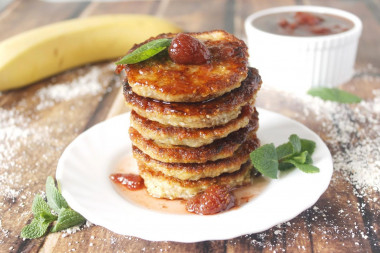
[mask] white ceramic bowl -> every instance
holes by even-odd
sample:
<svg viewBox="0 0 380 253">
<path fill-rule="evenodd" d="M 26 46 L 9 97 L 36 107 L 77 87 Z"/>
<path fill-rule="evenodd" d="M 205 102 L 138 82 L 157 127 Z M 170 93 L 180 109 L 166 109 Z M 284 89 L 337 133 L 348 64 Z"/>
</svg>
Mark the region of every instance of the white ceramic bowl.
<svg viewBox="0 0 380 253">
<path fill-rule="evenodd" d="M 354 66 L 358 44 L 362 29 L 362 23 L 358 17 L 348 12 L 332 8 L 313 6 L 287 6 L 268 9 L 257 12 L 249 16 L 245 22 L 245 27 L 248 39 L 248 44 L 250 56 L 250 65 L 259 69 L 261 75 L 264 83 L 284 89 L 300 92 L 304 92 L 313 87 L 323 86 L 326 87 L 334 87 L 350 80 L 354 73 Z M 329 35 L 306 37 L 279 35 L 263 31 L 253 26 L 252 23 L 257 18 L 270 14 L 285 12 L 300 12 L 320 13 L 333 15 L 345 18 L 353 22 L 353 28 L 341 33 Z"/>
</svg>

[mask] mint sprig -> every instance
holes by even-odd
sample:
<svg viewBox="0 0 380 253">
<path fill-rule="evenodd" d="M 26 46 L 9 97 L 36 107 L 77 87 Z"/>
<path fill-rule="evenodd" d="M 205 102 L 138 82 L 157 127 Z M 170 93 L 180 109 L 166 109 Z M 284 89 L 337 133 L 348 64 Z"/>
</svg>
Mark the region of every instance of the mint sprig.
<svg viewBox="0 0 380 253">
<path fill-rule="evenodd" d="M 55 185 L 54 179 L 50 176 L 49 176 L 46 181 L 46 192 L 47 202 L 51 209 L 52 209 L 57 213 L 59 214 L 62 207 L 63 208 L 69 208 L 69 207 L 66 201 L 63 197 L 62 195 Z"/>
<path fill-rule="evenodd" d="M 75 226 L 83 224 L 86 221 L 84 217 L 70 208 L 60 192 L 55 185 L 55 182 L 53 178 L 49 176 L 46 181 L 46 190 L 47 202 L 39 195 L 37 194 L 34 199 L 32 207 L 32 211 L 34 216 L 32 222 L 24 227 L 21 232 L 21 237 L 30 239 L 37 238 L 41 237 L 47 234 L 49 228 L 54 222 L 54 225 L 50 232 L 55 232 L 69 228 Z"/>
<path fill-rule="evenodd" d="M 122 59 L 115 63 L 116 65 L 125 64 L 134 64 L 148 59 L 159 53 L 165 49 L 170 46 L 172 39 L 162 38 L 164 39 L 157 39 L 149 42 L 139 47 L 133 51 L 122 58 Z"/>
<path fill-rule="evenodd" d="M 51 232 L 55 232 L 59 231 L 75 226 L 79 224 L 83 224 L 86 221 L 84 217 L 78 213 L 71 209 L 63 208 L 60 213 L 58 219 L 57 223 L 55 225 L 52 229 Z"/>
<path fill-rule="evenodd" d="M 276 148 L 273 144 L 266 144 L 255 150 L 250 155 L 251 161 L 257 170 L 265 176 L 276 179 L 279 171 L 283 171 L 295 168 L 295 167 L 306 173 L 318 173 L 320 169 L 312 165 L 313 161 L 311 156 L 314 152 L 316 145 L 313 141 L 305 139 L 301 139 L 296 135 L 294 134 L 289 137 L 289 142 L 280 145 Z"/>
<path fill-rule="evenodd" d="M 278 158 L 274 144 L 268 144 L 261 146 L 261 147 L 250 154 L 251 159 L 256 169 L 263 174 L 271 178 L 277 178 L 277 173 L 279 164 L 278 162 Z"/>
<path fill-rule="evenodd" d="M 30 224 L 26 225 L 22 230 L 21 232 L 21 236 L 22 238 L 33 239 L 41 237 L 45 235 L 47 231 L 50 224 L 50 222 L 47 222 L 43 220 L 38 217 L 35 217 Z"/>
<path fill-rule="evenodd" d="M 32 206 L 32 211 L 35 216 L 37 216 L 41 213 L 43 212 L 50 213 L 50 209 L 48 205 L 45 201 L 41 196 L 37 194 L 34 199 Z"/>
<path fill-rule="evenodd" d="M 318 87 L 319 88 L 314 88 L 310 89 L 307 93 L 312 96 L 318 97 L 326 101 L 332 101 L 340 103 L 357 103 L 361 102 L 361 98 L 355 95 L 345 91 L 336 88 L 332 88 Z"/>
</svg>

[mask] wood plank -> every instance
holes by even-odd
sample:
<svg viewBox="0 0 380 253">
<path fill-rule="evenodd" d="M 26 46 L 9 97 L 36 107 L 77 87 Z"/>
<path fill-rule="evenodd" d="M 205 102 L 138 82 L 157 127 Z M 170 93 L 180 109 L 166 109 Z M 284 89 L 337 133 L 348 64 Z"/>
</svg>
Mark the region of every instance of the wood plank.
<svg viewBox="0 0 380 253">
<path fill-rule="evenodd" d="M 11 12 L 4 11 L 0 13 L 0 41 L 4 39 L 20 33 L 27 30 L 63 20 L 77 17 L 80 12 L 89 4 L 85 2 L 76 2 L 54 3 L 35 0 L 31 0 L 29 1 L 20 1 L 20 5 L 17 1 L 13 4 L 15 5 Z M 50 15 L 45 15 L 42 13 L 47 13 Z"/>
<path fill-rule="evenodd" d="M 118 235 L 98 226 L 93 226 L 71 235 L 57 233 L 41 239 L 22 241 L 18 236 L 21 229 L 31 218 L 30 209 L 34 194 L 44 189 L 44 181 L 47 175 L 54 175 L 57 161 L 65 146 L 85 129 L 125 109 L 115 98 L 120 97 L 120 91 L 117 84 L 120 80 L 108 69 L 102 84 L 102 93 L 81 99 L 55 102 L 50 108 L 47 102 L 41 106 L 38 94 L 43 89 L 84 75 L 83 71 L 88 71 L 90 67 L 84 67 L 16 91 L 6 92 L 0 95 L 0 110 L 7 110 L 15 120 L 22 121 L 15 130 L 25 130 L 25 138 L 9 146 L 13 150 L 18 149 L 12 156 L 14 160 L 8 163 L 9 169 L 0 164 L 0 193 L 7 186 L 7 191 L 0 198 L 0 252 L 14 251 L 37 252 L 64 252 L 68 251 L 85 252 L 272 252 L 348 252 L 378 252 L 380 234 L 380 205 L 374 199 L 380 196 L 372 193 L 362 197 L 356 197 L 353 193 L 354 189 L 339 173 L 335 173 L 330 187 L 313 208 L 307 210 L 289 222 L 261 233 L 244 236 L 224 241 L 209 241 L 197 243 L 152 242 L 133 237 Z M 141 1 L 109 3 L 93 3 L 86 5 L 75 3 L 56 4 L 31 1 L 20 6 L 16 5 L 13 11 L 3 17 L 0 12 L 0 39 L 33 27 L 78 15 L 86 16 L 110 13 L 147 13 L 161 15 L 181 25 L 188 31 L 197 31 L 215 29 L 227 29 L 242 37 L 244 18 L 254 11 L 273 6 L 286 5 L 292 1 L 208 1 Z M 377 54 L 378 46 L 376 16 L 368 4 L 370 2 L 378 5 L 379 1 L 368 0 L 363 2 L 353 1 L 311 1 L 315 3 L 342 8 L 365 16 L 363 21 L 370 24 L 363 34 L 364 40 L 359 51 L 358 66 L 365 68 L 369 62 L 375 66 L 368 79 L 359 75 L 352 81 L 341 87 L 368 99 L 373 98 L 372 90 L 380 88 Z M 327 143 L 331 143 L 323 125 L 331 122 L 322 122 L 311 115 L 305 115 L 302 101 L 291 100 L 287 94 L 271 89 L 264 89 L 259 94 L 258 105 L 268 109 L 282 113 L 301 122 L 319 134 Z M 40 16 L 36 15 L 42 10 L 53 15 Z M 329 144 L 330 150 L 337 152 L 335 147 Z M 297 1 L 304 4 L 309 1 Z"/>
<path fill-rule="evenodd" d="M 219 0 L 206 1 L 198 0 L 184 0 L 182 1 L 172 1 L 167 5 L 167 9 L 161 13 L 166 18 L 177 24 L 181 27 L 186 31 L 193 32 L 206 31 L 218 29 L 224 29 L 229 27 L 231 25 L 224 23 L 230 20 L 225 16 L 227 12 L 225 8 L 227 4 L 228 0 Z"/>
<path fill-rule="evenodd" d="M 365 225 L 357 208 L 358 203 L 356 197 L 352 194 L 353 190 L 353 186 L 348 183 L 339 173 L 335 173 L 328 190 L 321 198 L 315 206 L 317 207 L 313 210 L 309 210 L 312 212 L 311 217 L 312 217 L 311 226 L 313 242 L 313 248 L 315 252 L 347 252 L 348 248 L 351 252 L 371 252 L 371 247 L 368 241 L 361 236 L 361 232 L 365 232 Z"/>
<path fill-rule="evenodd" d="M 357 206 L 361 204 L 353 194 L 354 188 L 338 173 L 334 173 L 332 181 L 327 191 L 316 204 L 317 209 L 309 209 L 308 211 L 313 219 L 307 219 L 306 225 L 310 227 L 310 236 L 312 237 L 313 249 L 317 252 L 339 252 L 339 247 L 345 249 L 350 248 L 354 252 L 371 252 L 371 246 L 365 239 L 368 226 L 361 218 L 361 213 L 357 211 Z M 317 116 L 311 115 L 305 115 L 302 111 L 303 105 L 296 101 L 293 96 L 278 93 L 279 91 L 269 89 L 265 89 L 260 92 L 258 104 L 265 108 L 280 112 L 301 122 L 313 130 L 323 138 L 328 143 L 334 143 L 334 141 L 330 142 L 328 138 L 328 132 L 321 126 L 330 124 L 335 122 L 320 122 Z M 337 149 L 333 146 L 329 146 L 333 156 Z M 300 240 L 295 245 L 304 245 Z M 374 212 L 375 208 L 371 208 L 370 214 Z M 296 249 L 290 246 L 291 252 Z M 331 245 L 331 241 L 336 242 Z M 287 234 L 286 238 L 290 238 Z M 344 216 L 349 213 L 349 216 Z"/>
<path fill-rule="evenodd" d="M 91 16 L 95 15 L 114 14 L 155 14 L 160 4 L 160 1 L 129 1 L 127 2 L 94 2 L 84 10 L 81 14 L 81 16 Z"/>
<path fill-rule="evenodd" d="M 86 67 L 67 72 L 34 85 L 14 91 L 2 94 L 0 98 L 2 106 L 2 124 L 8 124 L 9 128 L 2 127 L 6 131 L 9 150 L 2 150 L 2 156 L 0 168 L 1 227 L 5 235 L 0 244 L 0 252 L 4 252 L 12 247 L 19 251 L 28 250 L 37 251 L 45 239 L 31 240 L 24 241 L 18 237 L 23 226 L 29 222 L 32 216 L 30 215 L 31 205 L 35 194 L 44 190 L 45 181 L 48 175 L 54 176 L 58 160 L 65 147 L 80 133 L 86 128 L 89 119 L 93 114 L 113 75 L 113 71 L 103 64 L 98 67 Z M 100 84 L 92 87 L 98 91 L 86 88 L 87 84 L 78 82 L 70 86 L 71 82 L 81 77 L 94 81 L 99 80 Z"/>
</svg>

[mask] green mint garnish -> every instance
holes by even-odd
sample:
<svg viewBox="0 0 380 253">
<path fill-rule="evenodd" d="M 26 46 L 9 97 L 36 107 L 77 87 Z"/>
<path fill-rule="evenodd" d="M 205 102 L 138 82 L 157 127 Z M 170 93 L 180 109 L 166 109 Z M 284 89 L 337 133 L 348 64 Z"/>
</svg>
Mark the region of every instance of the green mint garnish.
<svg viewBox="0 0 380 253">
<path fill-rule="evenodd" d="M 276 179 L 279 171 L 283 171 L 295 168 L 295 167 L 306 173 L 314 173 L 319 172 L 318 168 L 312 165 L 313 162 L 311 157 L 315 149 L 316 145 L 313 141 L 305 139 L 301 139 L 296 135 L 294 134 L 289 137 L 289 142 L 280 145 L 276 148 L 273 144 L 266 144 L 255 150 L 250 154 L 251 160 L 256 169 L 265 176 Z"/>
<path fill-rule="evenodd" d="M 326 88 L 320 87 L 322 88 L 313 88 L 308 91 L 308 94 L 312 96 L 318 97 L 325 101 L 327 100 L 342 103 L 357 103 L 361 102 L 361 98 L 355 95 L 345 91 L 339 89 L 333 88 Z"/>
<path fill-rule="evenodd" d="M 134 64 L 148 59 L 159 53 L 165 49 L 170 46 L 172 39 L 168 39 L 164 38 L 165 39 L 157 39 L 149 42 L 141 46 L 125 56 L 119 61 L 115 63 L 116 65 L 125 64 Z"/>
<path fill-rule="evenodd" d="M 30 224 L 25 226 L 22 230 L 21 233 L 21 237 L 23 238 L 32 239 L 41 237 L 45 235 L 47 231 L 50 224 L 50 222 L 47 222 L 41 219 L 35 217 Z"/>
<path fill-rule="evenodd" d="M 272 178 L 277 178 L 278 164 L 278 158 L 274 144 L 266 144 L 257 149 L 250 154 L 250 155 L 252 162 L 257 170 L 264 175 L 269 177 Z"/>
<path fill-rule="evenodd" d="M 81 225 L 87 220 L 83 217 L 83 216 L 71 209 L 67 209 L 63 208 L 60 213 L 57 222 L 53 228 L 52 228 L 51 232 L 55 232 L 63 230 L 74 226 Z"/>
<path fill-rule="evenodd" d="M 308 151 L 308 154 L 311 156 L 314 152 L 316 147 L 316 143 L 313 141 L 305 139 L 301 139 L 301 152 Z"/>
<path fill-rule="evenodd" d="M 41 196 L 37 194 L 34 199 L 32 206 L 32 211 L 35 216 L 37 216 L 41 213 L 43 212 L 50 213 L 50 209 L 48 205 L 45 201 Z"/>
<path fill-rule="evenodd" d="M 289 137 L 289 141 L 291 144 L 293 149 L 293 153 L 297 153 L 301 152 L 301 143 L 300 139 L 297 135 L 293 134 Z"/>
<path fill-rule="evenodd" d="M 314 166 L 310 164 L 304 164 L 298 163 L 294 161 L 291 161 L 292 164 L 296 167 L 302 171 L 306 173 L 318 173 L 320 171 L 319 168 Z"/>
<path fill-rule="evenodd" d="M 47 232 L 50 225 L 54 225 L 50 232 L 55 232 L 69 228 L 74 226 L 81 225 L 86 221 L 84 217 L 70 208 L 58 189 L 55 185 L 55 182 L 53 178 L 49 176 L 46 182 L 46 188 L 47 202 L 39 195 L 35 196 L 32 207 L 32 211 L 34 215 L 32 222 L 24 227 L 21 232 L 21 237 L 30 239 L 37 238 L 44 236 Z M 58 216 L 52 213 L 53 211 L 58 214 Z"/>
<path fill-rule="evenodd" d="M 50 176 L 49 176 L 46 181 L 46 190 L 47 202 L 51 209 L 52 209 L 57 213 L 59 214 L 62 207 L 63 208 L 67 208 L 69 207 L 66 201 L 63 197 L 60 192 L 55 185 L 54 179 Z"/>
</svg>

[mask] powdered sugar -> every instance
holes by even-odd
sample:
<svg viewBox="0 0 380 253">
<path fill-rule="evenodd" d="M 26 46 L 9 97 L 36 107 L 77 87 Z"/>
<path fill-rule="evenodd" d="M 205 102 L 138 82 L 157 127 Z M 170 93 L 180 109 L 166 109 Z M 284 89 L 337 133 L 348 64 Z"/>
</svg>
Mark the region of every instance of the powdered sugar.
<svg viewBox="0 0 380 253">
<path fill-rule="evenodd" d="M 60 232 L 63 234 L 61 236 L 64 238 L 68 236 L 69 235 L 77 233 L 77 232 L 90 227 L 94 225 L 89 221 L 86 221 L 86 223 L 80 226 L 77 226 L 66 229 Z"/>
<path fill-rule="evenodd" d="M 296 118 L 301 120 L 310 119 L 321 124 L 318 132 L 323 133 L 324 140 L 329 147 L 333 156 L 334 166 L 335 171 L 341 172 L 345 178 L 351 182 L 360 192 L 371 190 L 380 192 L 380 112 L 380 89 L 378 90 L 373 90 L 373 99 L 364 100 L 358 104 L 344 104 L 328 101 L 324 101 L 319 98 L 312 97 L 307 95 L 301 96 L 280 92 L 289 100 L 298 105 L 303 106 L 302 110 L 303 114 L 295 114 Z M 263 88 L 264 92 L 279 92 L 272 89 L 264 86 Z"/>
<path fill-rule="evenodd" d="M 380 115 L 377 111 L 380 105 L 380 90 L 373 91 L 375 97 L 373 100 L 363 101 L 356 105 L 349 105 L 323 101 L 317 98 L 305 97 L 305 109 L 310 111 L 309 113 L 314 112 L 318 120 L 322 120 L 326 119 L 331 120 L 331 124 L 325 125 L 322 130 L 326 134 L 327 138 L 326 142 L 333 148 L 333 158 L 335 170 L 342 172 L 344 176 L 360 190 L 369 190 L 380 191 L 380 128 Z"/>
<path fill-rule="evenodd" d="M 23 160 L 27 158 L 27 151 L 37 145 L 43 145 L 43 139 L 48 140 L 51 132 L 58 129 L 52 129 L 47 125 L 34 126 L 31 121 L 38 119 L 38 115 L 33 112 L 34 108 L 29 108 L 25 105 L 26 101 L 22 100 L 17 102 L 14 106 L 8 109 L 0 108 L 0 198 L 4 197 L 9 198 L 14 200 L 20 194 L 21 190 L 18 184 L 21 183 L 22 173 L 25 170 L 35 170 L 36 166 L 25 167 L 25 164 L 21 165 Z M 31 100 L 35 99 L 39 102 L 36 107 L 38 111 L 44 109 L 49 105 L 55 104 L 64 100 L 69 101 L 82 96 L 93 96 L 103 91 L 104 89 L 99 81 L 100 76 L 107 68 L 94 67 L 88 73 L 69 82 L 54 85 L 50 85 L 37 91 L 34 98 L 28 98 Z M 41 154 L 40 160 L 44 160 L 48 154 Z M 21 156 L 25 152 L 25 157 Z M 14 188 L 10 186 L 18 186 Z M 57 147 L 61 149 L 64 147 Z M 38 166 L 38 163 L 34 165 Z"/>
<path fill-rule="evenodd" d="M 63 74 L 51 79 L 48 84 L 38 89 L 38 84 L 25 92 L 28 97 L 24 97 L 24 91 L 22 90 L 11 93 L 13 99 L 7 99 L 8 93 L 0 94 L 3 103 L 0 109 L 0 210 L 2 214 L 0 225 L 0 245 L 5 237 L 14 238 L 19 236 L 20 231 L 13 228 L 14 219 L 20 219 L 22 224 L 27 224 L 31 216 L 31 204 L 35 195 L 44 189 L 45 180 L 48 175 L 54 175 L 55 167 L 60 155 L 68 143 L 83 130 L 86 121 L 70 122 L 65 119 L 71 114 L 81 115 L 86 119 L 89 107 L 95 108 L 114 77 L 113 72 L 114 66 L 111 64 L 80 68 Z"/>
<path fill-rule="evenodd" d="M 342 248 L 353 247 L 352 252 L 359 252 L 367 242 L 374 249 L 379 249 L 378 241 L 369 238 L 376 238 L 377 230 L 375 224 L 380 213 L 378 206 L 378 198 L 380 191 L 380 84 L 380 78 L 372 72 L 380 72 L 370 66 L 361 70 L 350 84 L 351 89 L 355 91 L 355 82 L 362 86 L 364 82 L 369 82 L 372 87 L 377 87 L 372 92 L 372 96 L 357 104 L 342 104 L 326 101 L 306 95 L 302 96 L 263 85 L 262 90 L 259 95 L 264 97 L 260 104 L 268 109 L 284 108 L 282 104 L 285 100 L 290 108 L 297 108 L 289 115 L 306 124 L 321 136 L 331 151 L 333 158 L 335 172 L 329 188 L 330 196 L 288 223 L 280 225 L 265 232 L 240 238 L 239 240 L 248 240 L 253 247 L 264 248 L 278 252 L 282 252 L 295 250 L 300 251 L 309 251 L 309 244 L 302 244 L 315 235 L 319 243 L 325 241 L 326 247 L 332 239 L 335 246 L 337 241 L 342 240 Z M 285 248 L 282 241 L 278 242 L 272 236 L 281 237 L 282 233 L 286 233 L 286 243 Z M 270 94 L 269 98 L 278 95 L 279 101 L 265 101 L 266 94 Z M 352 190 L 356 198 L 348 197 Z M 304 233 L 306 225 L 308 232 Z"/>
<path fill-rule="evenodd" d="M 85 76 L 81 76 L 69 83 L 61 83 L 48 86 L 37 91 L 36 95 L 40 99 L 40 103 L 36 106 L 37 110 L 41 110 L 53 106 L 56 102 L 67 101 L 81 96 L 90 95 L 96 95 L 103 91 L 103 87 L 99 82 L 100 75 L 102 72 L 97 68 L 92 68 Z"/>
</svg>

